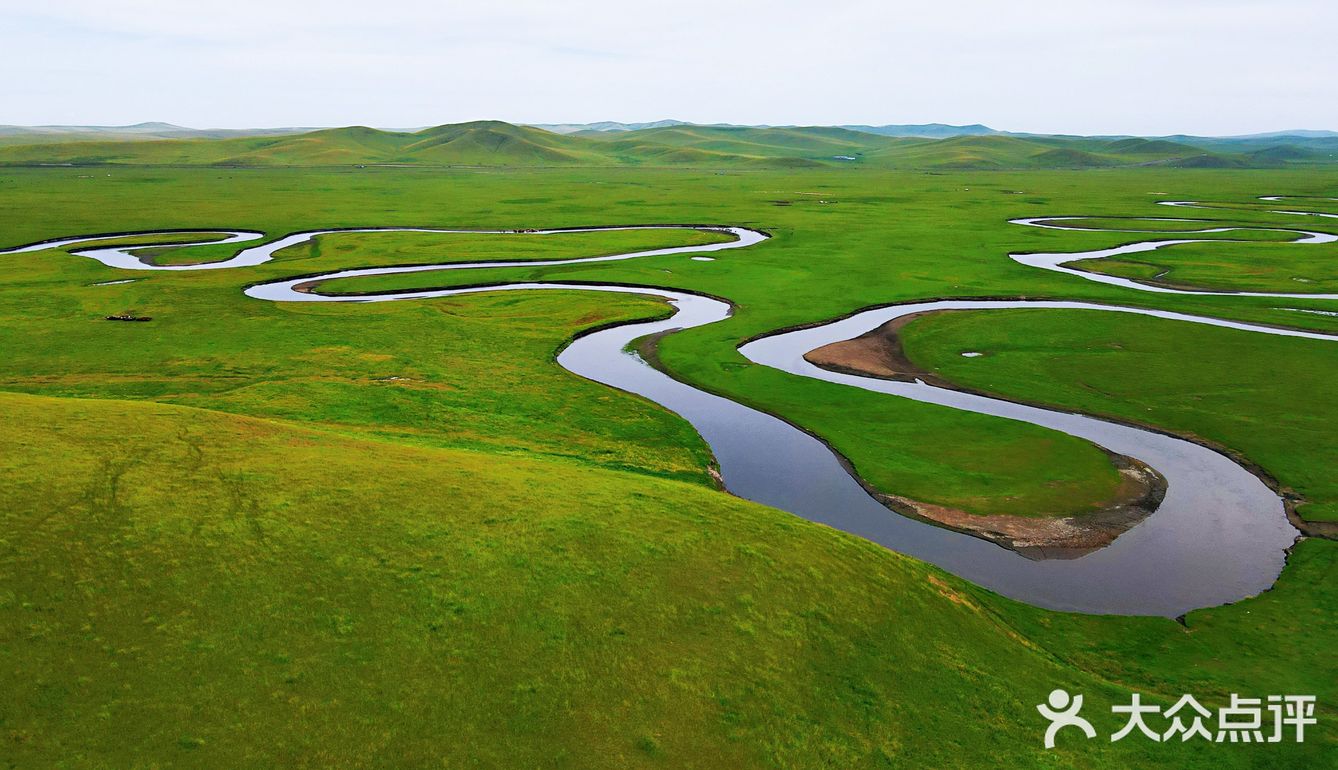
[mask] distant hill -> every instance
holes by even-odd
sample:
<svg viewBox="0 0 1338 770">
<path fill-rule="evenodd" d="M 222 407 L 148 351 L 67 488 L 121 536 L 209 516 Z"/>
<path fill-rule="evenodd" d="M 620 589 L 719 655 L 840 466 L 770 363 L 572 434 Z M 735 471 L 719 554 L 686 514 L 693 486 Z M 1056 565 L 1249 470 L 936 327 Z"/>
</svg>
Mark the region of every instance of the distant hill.
<svg viewBox="0 0 1338 770">
<path fill-rule="evenodd" d="M 1292 137 L 1311 138 L 1338 138 L 1338 131 L 1295 129 L 1282 131 L 1244 135 L 1224 138 L 1253 139 L 1272 139 Z"/>
<path fill-rule="evenodd" d="M 836 156 L 853 157 L 896 142 L 892 139 L 833 127 L 793 128 L 706 127 L 682 125 L 601 133 L 596 136 L 563 134 L 496 121 L 480 121 L 434 127 L 415 132 L 394 132 L 365 127 L 326 129 L 284 136 L 146 141 L 96 141 L 0 146 L 0 164 L 125 164 L 249 166 L 406 164 L 488 166 L 639 165 L 706 165 L 760 167 L 793 167 L 836 163 Z"/>
<path fill-rule="evenodd" d="M 893 133 L 871 132 L 870 127 L 818 126 L 765 127 L 691 124 L 669 120 L 637 129 L 636 124 L 588 124 L 623 126 L 618 128 L 554 131 L 496 121 L 478 121 L 414 130 L 384 130 L 362 126 L 314 130 L 286 129 L 207 132 L 158 123 L 116 127 L 51 126 L 21 129 L 0 127 L 0 165 L 101 164 L 252 166 L 318 166 L 387 165 L 532 167 L 555 166 L 688 166 L 715 168 L 857 168 L 917 170 L 1074 169 L 1152 165 L 1194 168 L 1276 167 L 1338 162 L 1338 136 L 1287 136 L 1274 138 L 1120 137 L 1085 137 L 1006 134 L 981 126 L 949 126 L 942 129 L 968 132 L 944 137 L 902 136 L 894 132 L 908 127 L 876 127 Z"/>
<path fill-rule="evenodd" d="M 724 126 L 677 125 L 663 128 L 654 128 L 588 138 L 592 141 L 603 143 L 623 157 L 635 157 L 628 152 L 647 145 L 664 145 L 735 157 L 757 159 L 780 158 L 804 158 L 816 161 L 835 159 L 839 156 L 858 157 L 866 152 L 888 146 L 889 139 L 835 127 L 764 128 Z"/>
<path fill-rule="evenodd" d="M 1093 168 L 1106 166 L 1117 165 L 1116 161 L 1106 157 L 1079 149 L 1073 148 L 1056 148 L 1040 152 L 1026 159 L 1029 166 L 1041 168 Z"/>
<path fill-rule="evenodd" d="M 835 128 L 894 137 L 939 138 L 967 135 L 985 135 L 1002 133 L 983 125 L 953 125 L 937 123 L 924 124 L 884 125 L 840 125 Z M 610 121 L 576 124 L 531 124 L 535 127 L 563 134 L 637 131 L 646 129 L 685 126 L 700 128 L 795 128 L 799 126 L 746 125 L 732 124 L 697 124 L 675 120 L 661 120 L 647 123 L 625 123 Z"/>
<path fill-rule="evenodd" d="M 196 138 L 211 139 L 298 134 L 310 132 L 313 128 L 218 129 L 194 129 L 161 122 L 146 122 L 127 126 L 86 126 L 64 125 L 28 126 L 0 125 L 0 145 L 53 143 L 58 142 L 122 141 Z"/>
<path fill-rule="evenodd" d="M 146 122 L 137 124 L 122 126 L 85 126 L 63 125 L 25 126 L 0 125 L 0 135 L 90 134 L 134 135 L 138 134 L 160 136 L 168 134 L 182 134 L 191 133 L 195 130 L 161 122 Z"/>
<path fill-rule="evenodd" d="M 601 161 L 599 154 L 589 152 L 583 141 L 532 128 L 516 126 L 498 121 L 482 121 L 431 128 L 411 133 L 385 131 L 361 126 L 319 130 L 290 135 L 209 139 L 196 138 L 153 141 L 101 141 L 0 147 L 0 163 L 56 162 L 87 164 L 229 165 L 234 166 L 410 164 L 447 165 L 568 165 Z"/>
<path fill-rule="evenodd" d="M 980 124 L 958 125 L 932 123 L 928 124 L 886 125 L 879 126 L 863 125 L 841 125 L 842 128 L 887 136 L 929 138 L 945 138 L 959 136 L 980 136 L 1003 133 Z"/>
<path fill-rule="evenodd" d="M 869 161 L 876 165 L 895 168 L 960 169 L 995 169 L 1028 167 L 1030 157 L 1047 152 L 1051 148 L 1015 137 L 990 135 L 986 136 L 960 136 L 943 139 L 924 139 L 893 145 L 871 155 Z"/>
<path fill-rule="evenodd" d="M 1161 165 L 1180 168 L 1243 168 L 1251 165 L 1247 158 L 1238 158 L 1209 153 L 1202 153 L 1193 156 L 1174 158 L 1156 162 L 1147 165 Z"/>
<path fill-rule="evenodd" d="M 1306 131 L 1231 137 L 1203 137 L 1180 135 L 1160 138 L 1210 150 L 1214 152 L 1233 154 L 1248 154 L 1275 147 L 1293 147 L 1310 155 L 1316 160 L 1323 161 L 1338 159 L 1338 133 L 1321 131 Z"/>
<path fill-rule="evenodd" d="M 1291 161 L 1314 160 L 1322 158 L 1323 154 L 1318 151 L 1284 144 L 1271 146 L 1249 153 L 1250 157 L 1257 161 L 1261 160 L 1273 162 L 1282 161 Z"/>
<path fill-rule="evenodd" d="M 603 121 L 591 123 L 547 124 L 530 124 L 534 127 L 561 134 L 567 134 L 590 131 L 600 132 L 613 131 L 632 131 L 650 128 L 658 128 L 682 125 L 690 125 L 683 121 L 673 120 L 658 120 L 660 121 L 637 123 L 627 123 L 612 121 Z"/>
<path fill-rule="evenodd" d="M 1118 155 L 1143 156 L 1169 156 L 1180 157 L 1201 154 L 1201 150 L 1185 144 L 1166 140 L 1132 137 L 1107 143 L 1103 148 L 1105 152 Z"/>
</svg>

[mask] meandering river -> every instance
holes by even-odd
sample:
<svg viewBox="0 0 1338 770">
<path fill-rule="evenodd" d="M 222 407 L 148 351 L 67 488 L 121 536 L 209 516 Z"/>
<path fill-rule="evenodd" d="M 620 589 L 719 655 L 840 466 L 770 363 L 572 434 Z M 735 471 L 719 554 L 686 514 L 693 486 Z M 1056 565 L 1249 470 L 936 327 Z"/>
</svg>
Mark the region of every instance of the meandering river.
<svg viewBox="0 0 1338 770">
<path fill-rule="evenodd" d="M 742 227 L 663 226 L 524 231 L 529 235 L 605 230 L 689 228 L 729 233 L 734 240 L 708 245 L 654 249 L 600 257 L 529 261 L 494 261 L 344 270 L 253 285 L 244 292 L 254 299 L 285 302 L 372 302 L 405 301 L 483 292 L 554 289 L 626 293 L 663 298 L 677 309 L 665 320 L 626 324 L 579 337 L 558 354 L 558 364 L 583 377 L 647 397 L 690 421 L 714 451 L 725 486 L 733 493 L 854 534 L 931 563 L 1002 594 L 1043 607 L 1094 613 L 1175 615 L 1253 595 L 1272 586 L 1298 533 L 1287 521 L 1282 502 L 1259 478 L 1222 454 L 1172 436 L 1084 416 L 931 386 L 836 373 L 810 365 L 802 354 L 822 345 L 855 337 L 899 316 L 938 310 L 990 310 L 1023 307 L 1127 313 L 1265 334 L 1331 340 L 1332 336 L 1156 310 L 1067 301 L 928 301 L 869 310 L 819 327 L 773 334 L 739 348 L 750 361 L 800 376 L 1039 425 L 1090 440 L 1114 452 L 1134 457 L 1156 469 L 1168 482 L 1167 496 L 1155 513 L 1102 549 L 1075 559 L 1033 560 L 983 540 L 898 515 L 871 497 L 823 442 L 778 418 L 675 380 L 627 351 L 629 344 L 648 335 L 706 325 L 728 318 L 732 307 L 717 299 L 665 288 L 540 282 L 360 295 L 321 295 L 316 284 L 333 279 L 433 271 L 546 266 L 718 252 L 749 247 L 766 239 L 766 234 Z M 199 230 L 86 236 L 23 246 L 0 254 L 91 244 L 71 252 L 117 268 L 136 270 L 200 270 L 253 266 L 269 261 L 278 250 L 337 230 L 299 232 L 242 250 L 229 260 L 191 265 L 153 265 L 135 255 L 146 247 L 96 246 L 96 241 L 129 235 L 189 235 L 195 240 L 154 244 L 153 250 L 198 244 Z M 1009 255 L 1021 263 L 1141 291 L 1193 293 L 1077 270 L 1066 263 L 1205 240 L 1177 237 L 1082 253 Z M 507 231 L 412 228 L 365 228 L 353 232 L 503 233 Z M 219 235 L 211 243 L 243 243 L 264 238 L 251 231 L 210 231 Z M 1087 229 L 1065 223 L 1078 218 L 1030 218 L 1017 224 L 1064 229 Z M 1338 240 L 1326 233 L 1259 226 L 1294 233 L 1297 242 L 1316 243 Z M 1282 298 L 1334 298 L 1338 295 L 1251 293 Z M 1207 228 L 1158 236 L 1224 232 L 1233 228 Z"/>
</svg>

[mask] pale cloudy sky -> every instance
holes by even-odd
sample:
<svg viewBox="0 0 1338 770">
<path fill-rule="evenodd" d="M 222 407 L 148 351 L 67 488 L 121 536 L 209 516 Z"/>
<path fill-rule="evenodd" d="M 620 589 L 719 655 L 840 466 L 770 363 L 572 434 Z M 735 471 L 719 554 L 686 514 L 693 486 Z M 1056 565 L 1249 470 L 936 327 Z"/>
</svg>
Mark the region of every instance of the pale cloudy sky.
<svg viewBox="0 0 1338 770">
<path fill-rule="evenodd" d="M 689 121 L 787 124 L 977 122 L 1017 132 L 1232 134 L 1294 128 L 1338 128 L 1338 0 L 762 0 L 469 0 L 383 0 L 304 2 L 289 0 L 0 0 L 0 124 L 119 124 L 159 120 L 197 127 L 368 125 L 403 128 L 485 118 L 522 122 L 680 119 Z"/>
</svg>

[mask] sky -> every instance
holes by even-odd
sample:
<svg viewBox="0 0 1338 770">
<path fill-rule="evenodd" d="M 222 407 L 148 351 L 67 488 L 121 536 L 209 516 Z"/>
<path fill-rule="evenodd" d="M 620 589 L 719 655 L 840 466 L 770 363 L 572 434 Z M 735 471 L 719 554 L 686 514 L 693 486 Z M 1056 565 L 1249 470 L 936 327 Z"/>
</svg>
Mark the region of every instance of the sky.
<svg viewBox="0 0 1338 770">
<path fill-rule="evenodd" d="M 1338 3 L 1334 0 L 824 0 L 547 0 L 385 0 L 298 2 L 291 0 L 41 0 L 0 0 L 0 124 L 118 125 L 159 120 L 198 128 L 365 125 L 408 128 L 484 118 L 526 123 L 676 120 L 754 124 L 982 123 L 1004 130 L 1050 133 L 1226 135 L 1300 128 L 1338 130 Z"/>
</svg>

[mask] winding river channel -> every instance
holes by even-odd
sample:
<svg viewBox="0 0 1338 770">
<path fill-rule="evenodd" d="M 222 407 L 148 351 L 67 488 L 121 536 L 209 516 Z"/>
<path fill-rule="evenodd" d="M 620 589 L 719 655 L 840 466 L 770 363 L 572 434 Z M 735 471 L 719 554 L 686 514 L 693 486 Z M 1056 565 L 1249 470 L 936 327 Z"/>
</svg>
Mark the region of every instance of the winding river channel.
<svg viewBox="0 0 1338 770">
<path fill-rule="evenodd" d="M 1043 607 L 1084 612 L 1177 616 L 1189 610 L 1229 602 L 1259 593 L 1273 584 L 1298 533 L 1288 522 L 1281 499 L 1253 473 L 1218 452 L 1172 436 L 1085 416 L 932 386 L 837 373 L 809 364 L 802 355 L 816 347 L 855 337 L 901 316 L 940 310 L 989 310 L 1015 308 L 1076 309 L 1141 315 L 1257 333 L 1328 340 L 1338 337 L 1157 310 L 1068 301 L 926 301 L 868 310 L 822 326 L 773 334 L 742 345 L 740 351 L 748 360 L 792 374 L 958 409 L 1031 423 L 1087 439 L 1115 453 L 1138 458 L 1167 479 L 1167 495 L 1155 513 L 1104 548 L 1073 559 L 1031 559 L 982 539 L 898 515 L 870 496 L 825 443 L 781 419 L 675 380 L 627 351 L 632 343 L 649 335 L 706 325 L 728 318 L 733 308 L 725 301 L 666 288 L 562 283 L 526 283 L 357 295 L 320 295 L 314 284 L 335 279 L 433 271 L 547 266 L 719 252 L 753 246 L 768 236 L 740 226 L 658 225 L 523 232 L 538 237 L 559 232 L 642 229 L 697 229 L 728 233 L 734 240 L 706 245 L 648 250 L 608 256 L 540 261 L 496 261 L 344 270 L 247 286 L 245 293 L 254 299 L 279 302 L 387 302 L 501 291 L 574 290 L 635 294 L 663 298 L 677 309 L 672 318 L 616 326 L 577 338 L 558 355 L 559 364 L 580 376 L 649 398 L 688 420 L 710 445 L 729 492 L 854 534 L 931 563 L 1002 594 Z M 126 270 L 200 270 L 253 266 L 269 261 L 276 251 L 338 230 L 300 232 L 242 250 L 226 261 L 186 265 L 154 265 L 139 258 L 145 246 L 96 246 L 96 241 L 129 235 L 192 236 L 187 242 L 154 244 L 153 249 L 262 240 L 261 232 L 211 231 L 216 237 L 204 242 L 200 230 L 91 236 L 45 242 L 0 252 L 17 253 L 90 244 L 71 252 Z M 1264 226 L 1156 232 L 1162 239 L 1083 253 L 1009 255 L 1021 263 L 1131 289 L 1164 293 L 1212 293 L 1160 287 L 1071 268 L 1067 263 L 1201 241 L 1183 235 L 1254 229 L 1292 233 L 1297 243 L 1334 242 L 1338 235 Z M 1014 219 L 1018 225 L 1081 230 L 1076 217 Z M 365 228 L 350 232 L 511 233 L 506 231 L 411 228 Z M 1338 299 L 1338 295 L 1251 293 L 1255 296 Z M 1179 206 L 1207 206 L 1190 202 L 1167 202 Z M 1282 211 L 1274 213 L 1308 215 L 1312 212 Z"/>
</svg>

